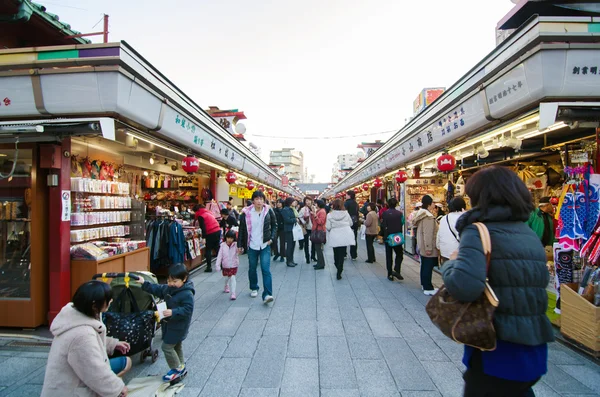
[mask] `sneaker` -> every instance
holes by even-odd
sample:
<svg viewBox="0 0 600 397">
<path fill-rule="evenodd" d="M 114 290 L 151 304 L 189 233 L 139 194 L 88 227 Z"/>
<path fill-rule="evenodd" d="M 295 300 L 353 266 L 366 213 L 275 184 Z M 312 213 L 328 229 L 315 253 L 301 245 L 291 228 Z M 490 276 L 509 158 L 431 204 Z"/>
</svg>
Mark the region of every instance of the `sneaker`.
<svg viewBox="0 0 600 397">
<path fill-rule="evenodd" d="M 212 268 L 211 267 L 207 267 L 204 272 L 206 273 L 210 273 L 212 272 Z"/>
<path fill-rule="evenodd" d="M 265 297 L 263 303 L 266 304 L 267 304 L 274 301 L 274 298 L 272 296 L 268 295 L 266 296 Z"/>
<path fill-rule="evenodd" d="M 236 300 L 236 295 L 237 294 L 233 293 L 231 295 L 231 300 Z"/>
<path fill-rule="evenodd" d="M 356 261 L 357 259 L 357 257 L 355 257 L 350 259 L 353 261 Z"/>
<path fill-rule="evenodd" d="M 425 290 L 423 291 L 425 295 L 430 296 L 436 295 L 434 294 L 438 292 L 438 289 L 434 289 L 432 290 Z"/>
<path fill-rule="evenodd" d="M 226 285 L 224 289 L 224 293 L 229 293 L 230 291 L 229 285 Z"/>
<path fill-rule="evenodd" d="M 256 290 L 252 290 L 250 295 L 252 298 L 256 298 L 258 295 L 258 291 Z"/>
<path fill-rule="evenodd" d="M 179 369 L 175 368 L 171 369 L 167 374 L 163 376 L 163 381 L 168 382 L 172 381 L 178 378 L 185 370 L 185 366 L 182 367 L 184 368 Z"/>
</svg>

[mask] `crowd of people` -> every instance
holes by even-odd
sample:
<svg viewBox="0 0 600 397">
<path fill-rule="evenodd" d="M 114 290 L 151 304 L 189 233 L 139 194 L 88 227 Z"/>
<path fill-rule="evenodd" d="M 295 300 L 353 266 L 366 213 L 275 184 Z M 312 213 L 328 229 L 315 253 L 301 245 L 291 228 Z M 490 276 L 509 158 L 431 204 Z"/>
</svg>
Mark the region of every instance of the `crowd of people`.
<svg viewBox="0 0 600 397">
<path fill-rule="evenodd" d="M 413 230 L 420 262 L 420 281 L 424 295 L 436 295 L 432 281 L 433 268 L 440 266 L 445 288 L 460 302 L 473 302 L 482 295 L 487 280 L 500 301 L 493 320 L 498 344 L 494 351 L 483 351 L 470 346 L 464 348 L 463 362 L 466 366 L 464 396 L 533 396 L 532 386 L 547 372 L 548 342 L 553 341 L 553 330 L 546 315 L 548 275 L 543 239 L 550 239 L 543 229 L 533 231 L 531 220 L 537 220 L 549 227 L 545 201 L 535 210 L 530 192 L 516 174 L 506 168 L 494 166 L 477 172 L 467 183 L 466 191 L 473 207 L 468 210 L 464 198 L 455 197 L 448 204 L 448 213 L 444 215 L 430 196 L 424 195 L 408 218 L 409 228 Z M 257 273 L 259 263 L 262 275 L 262 299 L 265 305 L 274 301 L 271 270 L 271 259 L 295 268 L 294 253 L 297 241 L 308 265 L 314 261 L 314 270 L 325 269 L 324 247 L 332 247 L 337 280 L 342 279 L 345 259 L 357 260 L 358 232 L 364 237 L 368 264 L 376 262 L 374 242 L 381 237 L 385 248 L 385 262 L 389 281 L 403 280 L 402 268 L 405 218 L 394 197 L 384 202 L 367 202 L 360 209 L 353 191 L 348 191 L 345 201 L 337 199 L 328 204 L 323 200 L 304 199 L 300 205 L 293 197 L 269 203 L 261 191 L 255 191 L 249 203 L 238 213 L 230 206 L 221 212 L 221 222 L 200 205 L 195 214 L 206 243 L 206 271 L 212 272 L 212 258 L 216 255 L 215 267 L 225 278 L 224 291 L 236 300 L 236 278 L 240 255 L 248 254 L 250 297 L 257 297 L 260 290 Z M 51 330 L 55 337 L 50 353 L 42 396 L 76 395 L 127 395 L 128 391 L 120 377 L 132 366 L 128 357 L 107 358 L 116 351 L 127 354 L 129 344 L 108 337 L 101 316 L 112 301 L 110 287 L 101 281 L 90 281 L 78 289 L 71 303 L 65 306 L 52 324 Z M 158 285 L 140 280 L 143 290 L 166 300 L 168 309 L 161 314 L 169 320 L 163 325 L 163 352 L 170 369 L 163 380 L 170 381 L 186 373 L 182 344 L 188 333 L 194 306 L 194 288 L 184 265 L 171 265 L 167 285 Z M 492 247 L 488 270 L 481 237 L 475 222 L 483 223 L 489 231 Z"/>
</svg>

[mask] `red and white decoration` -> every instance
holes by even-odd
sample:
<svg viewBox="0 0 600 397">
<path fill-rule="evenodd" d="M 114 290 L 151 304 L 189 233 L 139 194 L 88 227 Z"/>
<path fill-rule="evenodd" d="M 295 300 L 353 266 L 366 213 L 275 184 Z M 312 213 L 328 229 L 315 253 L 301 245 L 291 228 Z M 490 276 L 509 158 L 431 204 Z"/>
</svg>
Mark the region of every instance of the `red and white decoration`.
<svg viewBox="0 0 600 397">
<path fill-rule="evenodd" d="M 370 189 L 370 185 L 368 183 L 364 183 L 362 186 L 362 188 L 364 191 L 368 191 Z"/>
<path fill-rule="evenodd" d="M 257 189 L 262 192 L 266 191 L 265 190 L 265 187 L 263 185 L 259 185 Z"/>
<path fill-rule="evenodd" d="M 272 188 L 269 188 L 267 191 L 267 192 L 269 195 L 273 195 L 274 191 Z"/>
<path fill-rule="evenodd" d="M 253 181 L 249 180 L 247 180 L 246 185 L 248 190 L 253 190 L 255 187 L 255 185 Z"/>
<path fill-rule="evenodd" d="M 182 161 L 182 169 L 189 174 L 193 174 L 197 172 L 199 168 L 199 160 L 194 156 L 186 156 Z"/>
<path fill-rule="evenodd" d="M 376 178 L 373 184 L 374 187 L 379 189 L 380 188 L 383 186 L 383 183 L 380 178 Z"/>
<path fill-rule="evenodd" d="M 403 183 L 407 181 L 409 177 L 407 173 L 407 172 L 400 170 L 396 175 L 395 180 L 399 183 Z"/>
<path fill-rule="evenodd" d="M 437 167 L 439 171 L 444 172 L 450 172 L 454 170 L 456 166 L 456 161 L 455 157 L 450 154 L 446 153 L 443 153 L 437 160 Z"/>
<path fill-rule="evenodd" d="M 236 182 L 237 178 L 236 174 L 235 173 L 230 171 L 231 172 L 228 172 L 226 176 L 226 180 L 229 184 L 233 184 Z"/>
</svg>

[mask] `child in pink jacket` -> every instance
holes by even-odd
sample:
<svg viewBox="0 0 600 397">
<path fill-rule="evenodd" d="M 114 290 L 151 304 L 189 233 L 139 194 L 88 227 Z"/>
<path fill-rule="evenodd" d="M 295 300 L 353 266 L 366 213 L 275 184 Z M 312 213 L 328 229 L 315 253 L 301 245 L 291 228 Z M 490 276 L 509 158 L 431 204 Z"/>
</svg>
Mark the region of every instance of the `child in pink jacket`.
<svg viewBox="0 0 600 397">
<path fill-rule="evenodd" d="M 222 273 L 224 277 L 227 277 L 224 290 L 225 294 L 231 292 L 231 300 L 236 300 L 236 276 L 239 264 L 239 260 L 236 239 L 236 232 L 230 229 L 225 235 L 225 240 L 221 243 L 216 262 L 216 270 L 219 271 L 222 267 Z"/>
</svg>

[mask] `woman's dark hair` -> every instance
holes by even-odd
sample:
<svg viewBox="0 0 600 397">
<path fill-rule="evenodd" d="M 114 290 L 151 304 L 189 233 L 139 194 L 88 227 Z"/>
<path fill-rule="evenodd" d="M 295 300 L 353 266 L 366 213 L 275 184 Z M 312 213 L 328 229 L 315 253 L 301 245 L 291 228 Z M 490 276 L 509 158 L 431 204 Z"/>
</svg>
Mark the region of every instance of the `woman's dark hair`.
<svg viewBox="0 0 600 397">
<path fill-rule="evenodd" d="M 466 209 L 466 203 L 462 197 L 455 197 L 449 202 L 448 207 L 449 212 L 460 212 L 465 209 Z"/>
<path fill-rule="evenodd" d="M 229 210 L 225 208 L 223 209 L 221 209 L 220 212 L 221 215 L 228 216 L 229 214 Z"/>
<path fill-rule="evenodd" d="M 73 305 L 78 311 L 92 318 L 98 318 L 101 312 L 106 305 L 108 305 L 112 297 L 112 291 L 110 285 L 101 281 L 93 280 L 85 283 L 78 287 L 72 299 Z"/>
<path fill-rule="evenodd" d="M 174 264 L 169 267 L 169 271 L 168 274 L 169 278 L 174 279 L 185 281 L 186 281 L 189 276 L 189 274 L 185 265 L 180 263 L 178 264 Z"/>
<path fill-rule="evenodd" d="M 194 205 L 192 209 L 194 212 L 198 212 L 201 207 L 199 204 L 195 204 L 197 205 Z"/>
<path fill-rule="evenodd" d="M 337 199 L 335 200 L 334 200 L 331 206 L 333 210 L 338 210 L 336 211 L 345 210 L 344 204 L 343 203 L 341 199 Z"/>
<path fill-rule="evenodd" d="M 316 205 L 321 209 L 325 209 L 326 207 L 326 205 L 324 201 L 319 199 L 318 199 L 316 200 L 315 201 Z"/>
<path fill-rule="evenodd" d="M 398 204 L 398 200 L 397 199 L 392 197 L 388 201 L 388 207 L 391 209 L 395 209 Z"/>
<path fill-rule="evenodd" d="M 295 200 L 294 198 L 290 197 L 289 197 L 285 199 L 284 204 L 285 207 L 290 207 Z"/>
<path fill-rule="evenodd" d="M 264 200 L 266 199 L 264 193 L 260 190 L 255 190 L 252 194 L 251 200 L 254 201 L 255 198 L 262 198 Z"/>
<path fill-rule="evenodd" d="M 427 209 L 433 204 L 433 200 L 431 196 L 427 195 L 426 195 L 424 196 L 423 196 L 421 201 L 422 203 L 422 207 L 423 209 Z"/>
<path fill-rule="evenodd" d="M 473 175 L 468 181 L 465 188 L 465 192 L 469 197 L 473 207 L 478 207 L 485 216 L 491 207 L 500 206 L 509 207 L 512 212 L 512 220 L 527 220 L 534 209 L 531 194 L 522 180 L 518 177 L 516 173 L 505 167 L 499 166 L 492 166 L 480 170 Z"/>
<path fill-rule="evenodd" d="M 366 202 L 365 204 L 365 208 L 370 208 L 371 211 L 373 211 L 377 208 L 375 203 L 371 202 Z"/>
<path fill-rule="evenodd" d="M 306 205 L 306 201 L 309 200 L 313 201 L 312 198 L 308 197 L 304 197 L 303 202 L 304 205 Z"/>
<path fill-rule="evenodd" d="M 355 199 L 356 194 L 354 190 L 349 190 L 345 193 L 349 196 L 350 196 L 350 199 Z"/>
<path fill-rule="evenodd" d="M 229 238 L 233 238 L 233 241 L 237 241 L 237 235 L 235 231 L 231 230 L 229 230 L 225 235 L 225 239 Z"/>
</svg>

